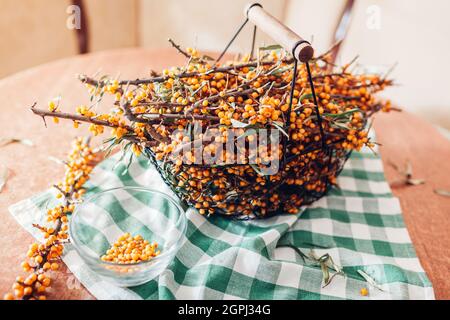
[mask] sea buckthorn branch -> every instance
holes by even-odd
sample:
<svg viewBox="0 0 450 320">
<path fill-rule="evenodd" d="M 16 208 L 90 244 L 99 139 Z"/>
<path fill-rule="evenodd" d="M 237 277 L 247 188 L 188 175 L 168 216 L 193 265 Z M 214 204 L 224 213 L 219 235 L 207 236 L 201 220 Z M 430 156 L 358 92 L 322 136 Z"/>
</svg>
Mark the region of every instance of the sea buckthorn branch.
<svg viewBox="0 0 450 320">
<path fill-rule="evenodd" d="M 180 45 L 176 44 L 173 40 L 169 38 L 168 41 L 178 52 L 188 59 L 188 64 L 192 62 L 192 61 L 196 61 L 204 63 L 207 63 L 208 60 L 213 60 L 213 59 L 206 56 L 199 56 L 197 50 L 191 48 L 187 48 L 187 51 L 183 50 Z"/>
<path fill-rule="evenodd" d="M 187 53 L 187 52 L 182 49 L 180 45 L 176 44 L 173 40 L 169 38 L 168 41 L 177 51 L 187 58 L 190 59 L 193 57 Z"/>
<path fill-rule="evenodd" d="M 206 120 L 219 122 L 220 118 L 216 116 L 202 115 L 188 114 L 190 113 L 184 114 L 159 114 L 143 112 L 136 114 L 132 112 L 129 103 L 124 103 L 121 107 L 125 110 L 125 114 L 130 121 L 139 123 L 152 124 L 164 122 L 174 120 L 186 119 L 199 120 Z"/>
<path fill-rule="evenodd" d="M 103 127 L 112 127 L 112 143 L 120 143 L 125 139 L 132 144 L 132 149 L 137 156 L 143 151 L 155 165 L 165 180 L 181 198 L 204 214 L 222 213 L 231 214 L 250 214 L 256 212 L 260 217 L 277 210 L 295 213 L 300 205 L 311 202 L 336 182 L 336 177 L 350 151 L 374 146 L 367 134 L 366 121 L 374 112 L 392 110 L 390 101 L 379 101 L 374 94 L 392 84 L 391 80 L 375 75 L 353 74 L 349 67 L 355 60 L 341 67 L 334 66 L 329 52 L 312 60 L 310 64 L 318 105 L 313 100 L 306 67 L 299 64 L 292 97 L 286 93 L 291 91 L 293 58 L 277 50 L 257 55 L 259 59 L 250 61 L 248 56 L 225 65 L 211 64 L 194 49 L 183 49 L 174 45 L 188 60 L 186 65 L 165 70 L 146 79 L 122 80 L 103 77 L 96 79 L 80 76 L 92 96 L 112 95 L 115 101 L 109 113 L 97 114 L 87 107 L 78 106 L 75 119 L 67 113 L 62 115 L 75 122 L 91 122 L 90 130 L 95 134 L 103 133 Z M 278 131 L 288 138 L 272 150 L 270 143 L 267 149 L 250 150 L 250 142 L 258 138 L 249 129 Z M 276 174 L 266 175 L 261 171 L 266 163 L 286 158 L 286 164 L 281 166 Z M 213 128 L 218 130 L 212 142 L 206 142 L 193 134 L 195 124 L 199 126 L 201 133 Z M 56 106 L 49 105 L 49 111 L 35 113 L 42 116 L 57 118 L 61 113 Z M 237 129 L 246 142 L 244 146 L 238 146 L 238 139 L 229 133 Z M 204 152 L 210 153 L 218 162 L 213 164 L 205 163 Z M 232 137 L 236 153 L 223 148 Z M 321 145 L 321 127 L 327 149 Z M 322 116 L 322 126 L 318 125 L 317 111 Z M 292 110 L 288 109 L 292 98 Z"/>
<path fill-rule="evenodd" d="M 155 145 L 155 141 L 141 141 L 138 137 L 131 135 L 126 135 L 126 134 L 135 130 L 131 127 L 124 124 L 119 124 L 105 120 L 97 119 L 93 117 L 79 115 L 75 114 L 60 112 L 59 110 L 55 109 L 51 111 L 36 108 L 36 103 L 29 109 L 35 114 L 42 117 L 46 124 L 45 117 L 52 117 L 54 121 L 61 118 L 75 121 L 74 122 L 74 126 L 78 129 L 79 122 L 90 123 L 96 126 L 90 128 L 92 132 L 94 129 L 94 134 L 98 134 L 97 128 L 102 128 L 103 126 L 113 128 L 116 130 L 122 130 L 121 138 L 128 140 L 136 144 L 140 143 L 146 146 L 150 147 Z"/>
<path fill-rule="evenodd" d="M 194 72 L 184 72 L 176 75 L 179 78 L 184 78 L 199 77 L 210 74 L 215 73 L 225 73 L 229 71 L 234 71 L 245 68 L 253 68 L 258 66 L 258 62 L 247 62 L 245 63 L 233 64 L 225 66 L 221 66 L 211 67 L 210 65 L 206 65 L 206 67 L 200 71 Z M 131 80 L 123 80 L 119 81 L 119 85 L 126 85 L 128 84 L 137 86 L 142 84 L 146 84 L 164 82 L 168 80 L 174 76 L 172 75 L 161 75 L 147 78 Z M 78 76 L 78 77 L 81 82 L 94 86 L 102 86 L 108 82 L 100 81 L 86 75 L 82 74 Z M 270 61 L 260 61 L 259 64 L 263 66 L 272 65 L 276 64 L 278 62 Z M 288 64 L 293 62 L 293 58 L 287 58 L 282 61 Z"/>
<path fill-rule="evenodd" d="M 26 260 L 22 262 L 21 266 L 28 275 L 26 277 L 20 276 L 17 277 L 12 287 L 12 292 L 5 294 L 4 299 L 11 300 L 19 299 L 26 300 L 46 300 L 46 290 L 51 286 L 51 280 L 50 271 L 55 271 L 59 269 L 61 257 L 63 250 L 64 244 L 68 242 L 68 217 L 74 210 L 76 202 L 81 198 L 85 191 L 83 187 L 84 183 L 89 179 L 89 176 L 97 160 L 94 152 L 89 146 L 89 139 L 77 138 L 73 144 L 73 148 L 68 157 L 64 180 L 53 187 L 58 190 L 56 198 L 61 200 L 59 204 L 52 208 L 47 210 L 47 218 L 48 226 L 42 226 L 34 223 L 33 226 L 42 232 L 45 240 L 41 243 L 37 242 L 31 244 L 28 251 Z"/>
<path fill-rule="evenodd" d="M 60 118 L 65 119 L 82 122 L 94 124 L 96 125 L 109 127 L 114 128 L 122 127 L 127 130 L 132 131 L 131 127 L 124 125 L 120 126 L 105 120 L 96 119 L 96 118 L 67 113 L 61 112 L 57 112 L 57 110 L 51 111 L 44 110 L 35 108 L 36 103 L 31 107 L 31 111 L 35 114 L 40 116 L 44 119 L 44 123 L 46 117 Z"/>
</svg>

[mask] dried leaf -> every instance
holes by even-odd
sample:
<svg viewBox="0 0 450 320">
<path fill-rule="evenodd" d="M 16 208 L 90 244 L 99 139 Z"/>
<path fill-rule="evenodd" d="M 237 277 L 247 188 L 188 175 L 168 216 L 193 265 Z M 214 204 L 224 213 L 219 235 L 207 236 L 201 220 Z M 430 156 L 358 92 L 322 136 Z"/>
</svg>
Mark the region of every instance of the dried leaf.
<svg viewBox="0 0 450 320">
<path fill-rule="evenodd" d="M 439 195 L 447 197 L 450 197 L 450 191 L 446 190 L 439 189 L 435 189 L 434 192 Z"/>
<path fill-rule="evenodd" d="M 323 281 L 324 285 L 323 288 L 329 285 L 333 279 L 336 275 L 340 275 L 345 276 L 343 269 L 339 266 L 335 264 L 331 256 L 327 253 L 319 257 L 316 256 L 314 251 L 312 249 L 309 255 L 309 258 L 320 265 L 323 275 Z M 335 271 L 335 273 L 330 276 L 329 268 Z"/>
<path fill-rule="evenodd" d="M 406 183 L 410 185 L 415 185 L 413 186 L 421 185 L 425 183 L 425 180 L 423 179 L 413 179 L 409 178 L 411 179 L 407 179 Z"/>
<path fill-rule="evenodd" d="M 340 274 L 344 274 L 342 267 L 334 263 L 334 262 L 331 256 L 329 256 L 329 260 L 327 262 L 329 267 L 335 270 L 336 272 L 336 273 Z"/>
<path fill-rule="evenodd" d="M 368 274 L 361 270 L 357 270 L 357 271 L 366 281 L 368 283 L 379 290 L 383 292 L 385 292 L 385 290 L 371 277 Z"/>
<path fill-rule="evenodd" d="M 406 163 L 405 170 L 405 174 L 408 179 L 408 180 L 412 177 L 413 173 L 413 170 L 412 165 L 410 161 L 407 161 Z"/>
<path fill-rule="evenodd" d="M 8 175 L 9 171 L 7 167 L 3 165 L 0 165 L 0 193 L 1 193 L 3 189 L 6 184 L 8 177 Z"/>
<path fill-rule="evenodd" d="M 323 279 L 324 287 L 328 285 L 331 281 L 331 279 L 328 267 L 324 264 L 326 263 L 320 263 L 320 265 L 323 275 Z"/>
<path fill-rule="evenodd" d="M 406 162 L 404 170 L 403 170 L 393 162 L 389 161 L 389 164 L 400 174 L 405 177 L 400 181 L 401 182 L 397 181 L 391 184 L 392 187 L 400 185 L 405 185 L 415 186 L 425 184 L 425 179 L 412 179 L 413 171 L 412 163 L 409 161 Z"/>
<path fill-rule="evenodd" d="M 390 160 L 388 160 L 388 164 L 394 168 L 397 172 L 403 175 L 404 174 L 401 170 L 397 164 Z"/>
<path fill-rule="evenodd" d="M 230 190 L 227 194 L 226 192 L 225 198 L 227 199 L 231 198 L 235 198 L 239 196 L 238 195 L 237 191 L 233 190 L 231 192 Z"/>
<path fill-rule="evenodd" d="M 59 164 L 63 164 L 64 166 L 65 162 L 62 160 L 52 156 L 48 156 L 48 159 L 54 162 Z"/>
<path fill-rule="evenodd" d="M 0 140 L 0 147 L 4 147 L 5 146 L 14 143 L 19 143 L 23 145 L 31 147 L 35 145 L 34 144 L 30 139 L 10 138 L 3 138 L 1 139 Z"/>
</svg>

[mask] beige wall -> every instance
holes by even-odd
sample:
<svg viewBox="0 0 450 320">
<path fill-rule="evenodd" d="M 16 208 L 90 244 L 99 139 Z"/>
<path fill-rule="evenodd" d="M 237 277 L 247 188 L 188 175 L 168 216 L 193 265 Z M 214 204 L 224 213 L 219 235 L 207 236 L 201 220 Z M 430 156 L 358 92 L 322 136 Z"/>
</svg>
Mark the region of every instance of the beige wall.
<svg viewBox="0 0 450 320">
<path fill-rule="evenodd" d="M 83 0 L 86 4 L 88 15 L 89 27 L 91 32 L 90 37 L 90 47 L 91 51 L 97 51 L 116 48 L 136 46 L 139 45 L 138 32 L 138 0 Z"/>
<path fill-rule="evenodd" d="M 226 1 L 200 0 L 181 1 L 177 0 L 166 0 L 163 5 L 161 1 L 149 0 L 140 0 L 140 44 L 145 47 L 159 47 L 168 45 L 167 39 L 170 37 L 184 46 L 191 46 L 206 50 L 222 50 L 244 19 L 243 9 L 250 0 L 230 0 Z M 229 51 L 250 51 L 252 28 L 249 23 L 231 47 Z M 262 5 L 275 16 L 282 17 L 288 0 L 261 0 Z M 268 37 L 260 33 L 256 35 L 258 43 L 274 43 Z"/>
<path fill-rule="evenodd" d="M 0 38 L 2 42 L 0 46 L 0 77 L 31 66 L 76 53 L 75 35 L 65 27 L 66 17 L 65 11 L 70 1 L 60 0 L 46 0 L 46 5 L 43 7 L 43 1 L 39 0 L 0 0 Z"/>
<path fill-rule="evenodd" d="M 77 39 L 74 31 L 67 28 L 66 23 L 69 16 L 66 12 L 67 7 L 72 4 L 70 0 L 0 0 L 0 38 L 2 42 L 0 48 L 0 78 L 10 74 L 33 66 L 78 53 Z M 90 50 L 94 51 L 138 45 L 137 32 L 137 0 L 84 0 L 86 7 L 90 32 Z"/>
<path fill-rule="evenodd" d="M 388 90 L 387 95 L 404 108 L 417 113 L 434 122 L 450 128 L 450 82 L 447 76 L 450 72 L 450 60 L 447 56 L 450 49 L 450 20 L 447 16 L 450 11 L 450 0 L 357 0 L 348 38 L 343 46 L 340 60 L 345 62 L 360 54 L 359 62 L 367 65 L 388 66 L 398 62 L 399 64 L 392 75 L 400 85 Z M 171 37 L 183 46 L 191 46 L 207 50 L 221 50 L 243 19 L 243 6 L 251 0 L 85 0 L 90 30 L 90 47 L 92 51 L 133 46 L 139 46 L 155 48 L 168 46 L 167 38 Z M 77 44 L 74 32 L 66 28 L 68 0 L 0 0 L 0 37 L 2 41 L 0 52 L 0 78 L 7 75 L 32 66 L 77 53 Z M 318 52 L 325 50 L 330 44 L 337 17 L 344 4 L 345 0 L 263 0 L 264 7 L 305 38 L 312 41 Z M 230 51 L 248 51 L 250 47 L 251 27 L 247 26 Z M 372 28 L 368 25 L 373 17 L 367 10 L 375 4 L 379 10 L 379 28 Z M 258 33 L 258 44 L 274 42 L 266 36 Z"/>
<path fill-rule="evenodd" d="M 359 53 L 360 63 L 368 65 L 392 65 L 398 61 L 398 65 L 391 75 L 399 85 L 386 91 L 386 95 L 392 98 L 404 108 L 417 113 L 440 125 L 450 128 L 450 64 L 449 54 L 450 48 L 450 20 L 448 15 L 450 11 L 450 1 L 444 0 L 423 1 L 419 0 L 358 0 L 347 41 L 342 50 L 342 60 L 347 60 Z M 367 29 L 367 23 L 368 16 L 366 12 L 367 8 L 374 4 L 379 5 L 381 14 L 380 29 Z"/>
</svg>

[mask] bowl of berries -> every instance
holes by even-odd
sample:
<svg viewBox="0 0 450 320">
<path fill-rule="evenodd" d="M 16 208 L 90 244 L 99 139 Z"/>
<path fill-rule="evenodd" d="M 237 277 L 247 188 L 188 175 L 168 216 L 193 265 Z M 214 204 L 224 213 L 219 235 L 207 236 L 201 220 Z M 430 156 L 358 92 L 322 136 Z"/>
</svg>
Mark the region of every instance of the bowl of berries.
<svg viewBox="0 0 450 320">
<path fill-rule="evenodd" d="M 173 259 L 183 243 L 187 224 L 184 210 L 173 198 L 156 190 L 137 187 L 124 187 L 107 190 L 86 198 L 76 209 L 71 217 L 69 230 L 71 241 L 79 255 L 92 270 L 105 280 L 122 287 L 127 287 L 139 285 L 154 279 L 166 269 Z"/>
</svg>

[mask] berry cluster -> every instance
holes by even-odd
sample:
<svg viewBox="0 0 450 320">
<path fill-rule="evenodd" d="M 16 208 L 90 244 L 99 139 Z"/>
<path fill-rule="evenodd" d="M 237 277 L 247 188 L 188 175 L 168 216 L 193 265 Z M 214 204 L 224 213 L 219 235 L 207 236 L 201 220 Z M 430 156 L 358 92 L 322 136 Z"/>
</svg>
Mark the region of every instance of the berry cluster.
<svg viewBox="0 0 450 320">
<path fill-rule="evenodd" d="M 133 237 L 130 233 L 125 233 L 124 235 L 120 236 L 116 242 L 106 252 L 100 259 L 107 262 L 112 262 L 120 264 L 133 264 L 149 260 L 159 255 L 161 250 L 155 250 L 158 248 L 158 244 L 155 242 L 150 244 L 148 240 L 144 240 L 142 236 L 138 235 Z"/>
<path fill-rule="evenodd" d="M 27 277 L 18 276 L 12 287 L 12 292 L 6 294 L 3 299 L 10 300 L 20 299 L 29 300 L 46 300 L 45 292 L 51 286 L 51 279 L 50 272 L 58 270 L 60 266 L 60 258 L 63 252 L 63 245 L 68 241 L 68 217 L 74 210 L 75 203 L 84 193 L 83 185 L 87 180 L 92 169 L 95 158 L 94 152 L 89 146 L 85 139 L 79 138 L 74 141 L 72 150 L 69 155 L 66 164 L 65 177 L 63 181 L 54 186 L 58 191 L 56 198 L 60 199 L 58 205 L 52 208 L 47 211 L 47 221 L 49 226 L 33 225 L 37 228 L 42 231 L 45 241 L 41 243 L 35 243 L 31 244 L 28 251 L 26 260 L 22 262 L 21 266 L 24 272 L 28 273 Z"/>
</svg>

